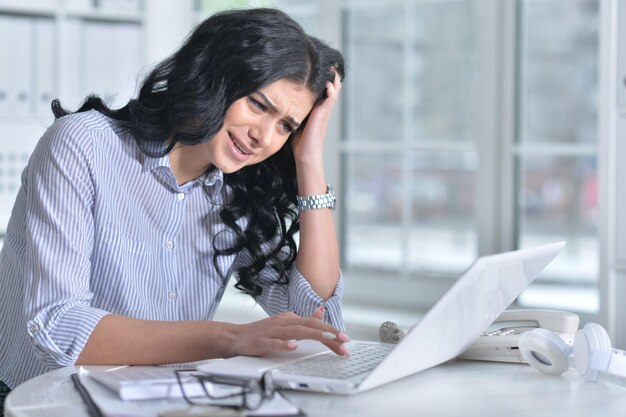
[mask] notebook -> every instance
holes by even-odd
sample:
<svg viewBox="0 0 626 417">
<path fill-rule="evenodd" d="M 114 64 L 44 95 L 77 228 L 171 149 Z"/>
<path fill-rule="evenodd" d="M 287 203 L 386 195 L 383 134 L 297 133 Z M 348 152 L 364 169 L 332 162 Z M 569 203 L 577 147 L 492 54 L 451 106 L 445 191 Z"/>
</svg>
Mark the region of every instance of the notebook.
<svg viewBox="0 0 626 417">
<path fill-rule="evenodd" d="M 187 375 L 181 376 L 180 385 L 175 375 L 175 368 L 171 367 L 137 366 L 122 366 L 104 371 L 89 371 L 89 377 L 115 392 L 121 400 L 127 401 L 170 398 L 182 398 L 181 383 L 188 397 L 205 396 L 204 392 L 197 380 Z"/>
<path fill-rule="evenodd" d="M 192 372 L 182 372 L 181 379 L 187 397 L 215 407 L 190 408 L 182 396 L 179 383 L 174 373 L 174 367 L 136 366 L 122 366 L 105 370 L 95 370 L 102 367 L 90 366 L 91 371 L 81 367 L 79 370 L 80 380 L 98 407 L 108 416 L 181 416 L 230 415 L 244 415 L 235 413 L 232 407 L 241 403 L 240 397 L 210 400 L 195 378 L 190 376 Z M 294 417 L 305 416 L 301 411 L 280 393 L 276 393 L 273 397 L 264 401 L 258 409 L 245 411 L 245 417 L 260 417 L 264 416 L 279 417 Z M 225 386 L 205 382 L 204 387 L 211 395 L 219 397 L 240 392 L 241 387 Z M 223 409 L 217 407 L 228 407 Z"/>
<path fill-rule="evenodd" d="M 519 295 L 562 250 L 566 242 L 558 242 L 551 244 L 481 257 L 475 261 L 423 317 L 410 330 L 400 343 L 392 345 L 379 343 L 354 341 L 346 344 L 351 353 L 349 357 L 338 356 L 316 341 L 299 341 L 296 351 L 275 353 L 260 358 L 241 356 L 214 361 L 198 366 L 197 371 L 227 378 L 257 378 L 270 371 L 275 386 L 282 388 L 348 394 L 364 391 L 414 374 L 455 358 L 467 349 L 480 335 Z M 346 366 L 362 369 L 343 372 Z"/>
</svg>

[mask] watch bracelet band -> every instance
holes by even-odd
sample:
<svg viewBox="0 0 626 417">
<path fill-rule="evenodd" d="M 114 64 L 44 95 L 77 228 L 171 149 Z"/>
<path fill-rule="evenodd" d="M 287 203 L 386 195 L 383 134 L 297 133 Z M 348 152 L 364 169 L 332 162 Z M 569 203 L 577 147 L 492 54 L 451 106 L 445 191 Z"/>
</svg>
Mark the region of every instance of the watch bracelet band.
<svg viewBox="0 0 626 417">
<path fill-rule="evenodd" d="M 311 210 L 327 208 L 334 209 L 336 204 L 336 198 L 333 191 L 332 187 L 329 185 L 327 185 L 327 194 L 299 196 L 296 197 L 297 201 L 298 210 L 302 211 L 305 210 Z"/>
</svg>

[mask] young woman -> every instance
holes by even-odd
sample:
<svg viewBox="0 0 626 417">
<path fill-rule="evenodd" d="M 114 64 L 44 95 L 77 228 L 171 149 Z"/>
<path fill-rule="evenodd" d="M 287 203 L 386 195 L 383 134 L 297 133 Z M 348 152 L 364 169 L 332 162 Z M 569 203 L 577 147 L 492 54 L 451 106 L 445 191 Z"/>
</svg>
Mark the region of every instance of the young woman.
<svg viewBox="0 0 626 417">
<path fill-rule="evenodd" d="M 345 65 L 339 52 L 304 33 L 300 26 L 282 12 L 270 9 L 220 12 L 198 26 L 178 51 L 154 68 L 144 82 L 138 96 L 121 109 L 109 109 L 98 97 L 89 97 L 77 112 L 70 114 L 56 100 L 52 106 L 57 119 L 40 140 L 26 168 L 0 257 L 0 387 L 11 388 L 52 368 L 80 364 L 160 364 L 297 349 L 297 340 L 315 338 L 340 355 L 347 354 L 340 307 L 342 292 L 337 244 L 331 210 L 335 200 L 324 176 L 323 149 L 327 124 L 341 88 Z M 238 288 L 254 297 L 271 317 L 245 325 L 212 321 L 230 275 L 235 275 Z"/>
</svg>

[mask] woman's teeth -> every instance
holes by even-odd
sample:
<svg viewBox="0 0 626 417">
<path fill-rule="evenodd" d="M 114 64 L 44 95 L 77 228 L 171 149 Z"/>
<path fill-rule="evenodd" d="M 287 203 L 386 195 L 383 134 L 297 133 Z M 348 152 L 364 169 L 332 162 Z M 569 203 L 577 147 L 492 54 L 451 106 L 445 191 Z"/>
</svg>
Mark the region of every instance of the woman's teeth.
<svg viewBox="0 0 626 417">
<path fill-rule="evenodd" d="M 248 153 L 245 151 L 233 140 L 233 143 L 238 150 L 243 154 L 247 155 Z"/>
</svg>

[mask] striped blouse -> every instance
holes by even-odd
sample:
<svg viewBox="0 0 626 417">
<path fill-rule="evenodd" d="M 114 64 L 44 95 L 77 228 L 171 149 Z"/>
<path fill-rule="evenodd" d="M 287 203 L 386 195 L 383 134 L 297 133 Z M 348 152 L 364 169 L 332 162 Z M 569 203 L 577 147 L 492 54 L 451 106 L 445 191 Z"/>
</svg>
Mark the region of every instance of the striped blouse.
<svg viewBox="0 0 626 417">
<path fill-rule="evenodd" d="M 95 110 L 64 117 L 56 121 L 41 138 L 22 176 L 22 185 L 17 197 L 0 258 L 0 379 L 12 388 L 26 380 L 56 367 L 73 365 L 98 321 L 108 313 L 149 320 L 211 320 L 227 285 L 213 265 L 213 239 L 223 248 L 232 245 L 233 235 L 219 218 L 220 208 L 229 193 L 223 185 L 223 173 L 215 170 L 196 180 L 179 186 L 170 168 L 168 156 L 154 159 L 141 152 L 131 134 Z M 289 285 L 273 284 L 277 274 L 270 268 L 264 269 L 259 283 L 264 289 L 257 301 L 269 315 L 291 310 L 300 316 L 309 316 L 320 305 L 326 305 L 326 321 L 343 330 L 340 306 L 342 294 L 341 278 L 333 297 L 324 302 L 311 288 L 308 282 L 296 269 L 289 270 Z M 231 271 L 240 262 L 246 262 L 247 254 L 218 257 L 220 271 Z"/>
</svg>

